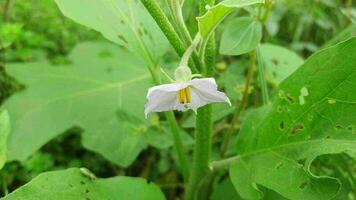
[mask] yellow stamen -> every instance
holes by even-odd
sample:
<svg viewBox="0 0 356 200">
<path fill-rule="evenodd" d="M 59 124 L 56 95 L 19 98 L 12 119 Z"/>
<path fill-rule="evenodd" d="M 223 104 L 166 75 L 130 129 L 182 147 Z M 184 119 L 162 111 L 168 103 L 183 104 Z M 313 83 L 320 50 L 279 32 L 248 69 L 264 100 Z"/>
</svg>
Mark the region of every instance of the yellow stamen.
<svg viewBox="0 0 356 200">
<path fill-rule="evenodd" d="M 186 104 L 191 102 L 191 97 L 190 88 L 188 87 L 185 88 L 178 91 L 178 100 L 180 104 Z"/>
<path fill-rule="evenodd" d="M 190 87 L 187 87 L 186 89 L 185 87 L 185 91 L 186 103 L 190 103 L 191 102 L 191 98 Z"/>
</svg>

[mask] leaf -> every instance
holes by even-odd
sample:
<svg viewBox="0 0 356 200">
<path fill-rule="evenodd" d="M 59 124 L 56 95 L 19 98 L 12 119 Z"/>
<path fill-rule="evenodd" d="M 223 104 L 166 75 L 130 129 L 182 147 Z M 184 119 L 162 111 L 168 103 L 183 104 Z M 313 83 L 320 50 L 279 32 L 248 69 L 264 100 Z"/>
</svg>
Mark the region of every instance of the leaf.
<svg viewBox="0 0 356 200">
<path fill-rule="evenodd" d="M 102 200 L 120 200 L 127 199 L 134 200 L 151 199 L 164 200 L 165 198 L 159 187 L 152 183 L 147 183 L 147 181 L 141 178 L 126 177 L 122 176 L 104 179 L 96 178 L 86 169 L 71 168 L 71 169 L 45 173 L 41 174 L 25 185 L 1 199 L 6 200 L 16 200 L 20 199 L 33 200 L 43 199 L 60 200 L 77 200 L 81 199 Z"/>
<path fill-rule="evenodd" d="M 298 69 L 298 67 L 302 65 L 305 61 L 299 55 L 292 51 L 283 47 L 271 44 L 261 44 L 261 50 L 262 58 L 266 68 L 266 76 L 267 80 L 277 86 L 280 83 Z"/>
<path fill-rule="evenodd" d="M 88 0 L 84 1 L 80 0 L 56 0 L 56 2 L 63 14 L 68 17 L 81 24 L 91 28 L 103 34 L 104 37 L 128 49 L 132 52 L 137 54 L 139 58 L 144 58 L 147 64 L 151 65 L 157 62 L 165 52 L 168 46 L 168 42 L 159 28 L 152 18 L 138 0 Z"/>
<path fill-rule="evenodd" d="M 249 65 L 248 60 L 244 59 L 238 59 L 240 60 L 234 62 L 230 64 L 226 71 L 224 72 L 219 80 L 220 84 L 225 87 L 225 91 L 230 100 L 234 101 L 238 100 L 242 100 L 244 90 L 245 90 L 246 77 L 245 76 L 247 66 Z"/>
<path fill-rule="evenodd" d="M 223 20 L 223 19 L 235 9 L 253 5 L 258 4 L 263 4 L 265 0 L 225 0 L 212 7 L 208 8 L 208 11 L 202 16 L 197 18 L 198 21 L 199 31 L 202 37 L 206 39 L 210 36 L 210 35 L 215 29 Z"/>
<path fill-rule="evenodd" d="M 310 172 L 309 168 L 313 160 L 318 156 L 326 154 L 333 154 L 345 152 L 356 153 L 356 136 L 354 129 L 356 125 L 356 93 L 352 91 L 356 88 L 356 54 L 354 50 L 356 46 L 356 37 L 332 47 L 321 51 L 311 57 L 294 73 L 281 83 L 278 96 L 272 104 L 262 108 L 247 117 L 239 133 L 237 146 L 241 158 L 230 168 L 230 177 L 236 189 L 244 199 L 261 199 L 262 195 L 259 185 L 275 191 L 285 197 L 293 200 L 306 199 L 310 200 L 331 199 L 337 194 L 340 186 L 339 181 L 333 178 L 324 176 L 318 177 Z"/>
<path fill-rule="evenodd" d="M 151 86 L 150 75 L 141 62 L 129 53 L 111 44 L 99 42 L 89 42 L 77 46 L 72 52 L 70 58 L 73 64 L 65 66 L 53 66 L 46 62 L 23 64 L 8 64 L 5 71 L 26 86 L 25 90 L 12 96 L 4 105 L 8 110 L 12 121 L 13 129 L 8 142 L 8 160 L 24 160 L 43 145 L 53 138 L 74 126 L 78 126 L 84 129 L 82 141 L 85 147 L 101 154 L 108 159 L 122 166 L 127 166 L 132 163 L 140 151 L 146 147 L 144 136 L 136 127 L 145 126 L 144 113 L 144 106 L 147 89 Z M 118 109 L 137 120 L 133 126 L 130 121 L 121 121 L 117 113 Z"/>
<path fill-rule="evenodd" d="M 255 49 L 260 42 L 262 38 L 262 24 L 256 20 L 249 17 L 242 17 L 234 19 L 230 22 L 224 30 L 221 40 L 220 53 L 224 55 L 239 55 L 247 53 Z"/>
<path fill-rule="evenodd" d="M 7 158 L 6 159 L 7 145 L 7 140 L 10 130 L 10 120 L 8 112 L 5 110 L 1 111 L 0 109 L 0 169 L 3 167 L 6 162 Z"/>
<path fill-rule="evenodd" d="M 231 182 L 229 179 L 225 179 L 220 183 L 216 185 L 212 193 L 211 200 L 219 200 L 223 199 L 230 200 L 241 200 L 241 199 L 238 195 Z"/>
</svg>

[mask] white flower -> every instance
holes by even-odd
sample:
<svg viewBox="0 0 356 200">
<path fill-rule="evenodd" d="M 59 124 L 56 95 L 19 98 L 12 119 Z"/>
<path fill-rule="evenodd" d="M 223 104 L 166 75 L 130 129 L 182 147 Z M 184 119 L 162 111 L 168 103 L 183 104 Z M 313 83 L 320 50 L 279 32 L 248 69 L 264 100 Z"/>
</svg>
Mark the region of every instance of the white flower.
<svg viewBox="0 0 356 200">
<path fill-rule="evenodd" d="M 188 67 L 178 67 L 175 72 L 175 76 L 176 82 L 169 84 L 165 84 L 153 87 L 149 89 L 147 96 L 148 101 L 145 106 L 145 116 L 147 117 L 148 113 L 153 112 L 160 112 L 172 110 L 185 111 L 189 109 L 193 110 L 195 113 L 198 108 L 203 106 L 207 104 L 218 102 L 225 102 L 231 105 L 229 98 L 222 92 L 218 91 L 217 85 L 214 78 L 210 78 L 192 79 L 196 76 L 193 75 Z"/>
</svg>

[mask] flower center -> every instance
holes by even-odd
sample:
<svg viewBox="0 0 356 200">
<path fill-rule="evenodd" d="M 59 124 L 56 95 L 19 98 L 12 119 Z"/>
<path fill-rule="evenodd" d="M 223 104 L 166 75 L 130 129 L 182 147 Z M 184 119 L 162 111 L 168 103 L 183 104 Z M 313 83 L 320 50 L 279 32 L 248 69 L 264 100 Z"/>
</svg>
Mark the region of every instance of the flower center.
<svg viewBox="0 0 356 200">
<path fill-rule="evenodd" d="M 191 102 L 191 98 L 190 87 L 187 87 L 178 91 L 178 100 L 180 104 L 186 104 Z"/>
</svg>

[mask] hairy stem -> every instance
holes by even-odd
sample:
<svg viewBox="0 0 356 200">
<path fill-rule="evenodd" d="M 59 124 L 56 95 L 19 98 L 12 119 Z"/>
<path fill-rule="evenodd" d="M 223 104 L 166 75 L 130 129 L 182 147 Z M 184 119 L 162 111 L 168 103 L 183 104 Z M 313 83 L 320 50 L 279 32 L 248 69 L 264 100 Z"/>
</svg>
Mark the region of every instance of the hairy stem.
<svg viewBox="0 0 356 200">
<path fill-rule="evenodd" d="M 210 155 L 212 147 L 212 131 L 213 127 L 212 114 L 212 105 L 208 105 L 204 107 L 199 109 L 197 113 L 196 123 L 195 138 L 195 144 L 193 158 L 193 162 L 192 169 L 190 177 L 186 190 L 186 200 L 193 200 L 197 197 L 199 189 L 204 178 L 208 175 L 209 171 L 209 163 Z M 213 73 L 215 64 L 215 40 L 213 35 L 209 40 L 206 47 L 202 48 L 201 51 L 205 51 L 200 55 L 205 55 L 201 58 L 204 64 L 206 70 L 204 74 L 210 77 Z M 205 6 L 214 4 L 216 0 L 201 0 L 200 7 L 200 14 L 205 13 Z"/>
<path fill-rule="evenodd" d="M 190 43 L 192 42 L 192 38 L 188 29 L 185 23 L 183 16 L 182 9 L 183 3 L 178 0 L 168 0 L 173 16 L 176 23 L 178 25 L 183 38 L 184 38 L 185 42 L 189 44 Z"/>
<path fill-rule="evenodd" d="M 156 0 L 141 0 L 142 3 L 156 22 L 162 31 L 164 33 L 168 40 L 179 56 L 183 55 L 187 47 L 183 42 L 179 36 L 163 11 L 160 7 Z M 197 73 L 200 68 L 200 62 L 197 55 L 193 54 L 192 58 L 189 62 L 189 65 L 194 73 Z"/>
<path fill-rule="evenodd" d="M 211 149 L 212 125 L 212 108 L 210 104 L 205 107 L 198 109 L 196 122 L 195 139 L 195 143 L 192 169 L 186 192 L 186 200 L 194 200 L 198 192 L 199 186 L 204 177 L 206 176 L 209 171 L 208 167 Z"/>
</svg>

